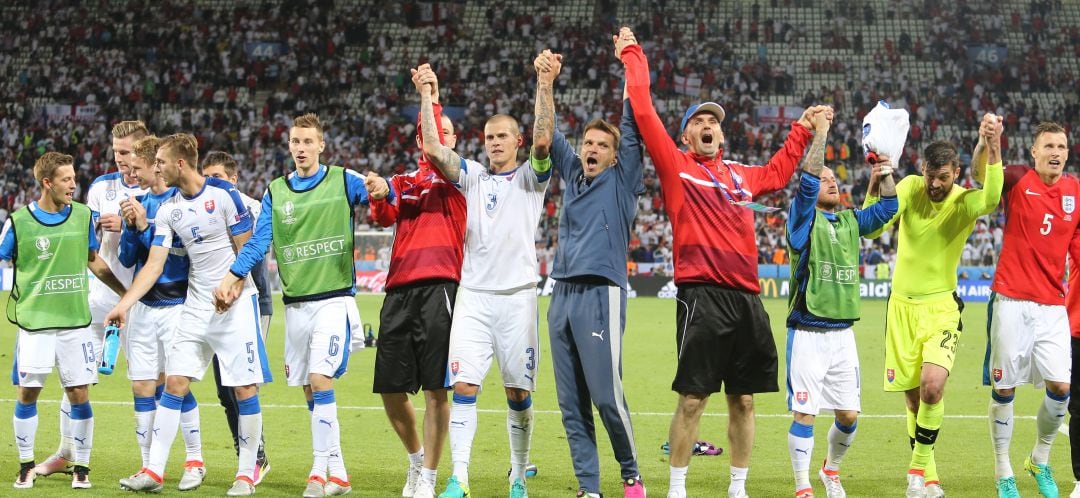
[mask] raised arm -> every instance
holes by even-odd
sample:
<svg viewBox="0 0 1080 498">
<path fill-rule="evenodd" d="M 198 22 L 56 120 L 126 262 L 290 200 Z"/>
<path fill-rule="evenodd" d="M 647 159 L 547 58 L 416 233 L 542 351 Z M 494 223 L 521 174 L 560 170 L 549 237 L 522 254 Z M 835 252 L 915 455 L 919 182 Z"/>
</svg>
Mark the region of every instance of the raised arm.
<svg viewBox="0 0 1080 498">
<path fill-rule="evenodd" d="M 892 175 L 894 168 L 891 162 L 887 156 L 879 156 L 879 160 L 874 166 L 872 174 L 879 177 L 877 181 L 880 187 L 881 198 L 865 209 L 855 211 L 859 227 L 860 235 L 874 238 L 892 221 L 899 209 L 899 203 L 896 192 L 896 185 Z M 869 236 L 876 233 L 874 237 Z"/>
<path fill-rule="evenodd" d="M 632 106 L 628 98 L 624 81 L 623 100 L 623 113 L 619 127 L 621 138 L 618 145 L 617 160 L 618 170 L 626 185 L 634 187 L 634 192 L 638 194 L 643 193 L 644 189 L 642 176 L 644 167 L 642 139 L 635 120 Z"/>
<path fill-rule="evenodd" d="M 1005 181 L 1001 153 L 1002 118 L 992 114 L 986 114 L 980 125 L 980 135 L 986 146 L 986 163 L 982 188 L 964 196 L 962 200 L 964 209 L 970 216 L 975 217 L 988 214 L 998 207 Z"/>
<path fill-rule="evenodd" d="M 533 128 L 533 141 L 531 157 L 536 160 L 547 160 L 550 156 L 550 149 L 552 144 L 555 125 L 554 121 L 555 113 L 553 98 L 553 83 L 560 71 L 562 55 L 553 53 L 546 49 L 534 59 L 534 65 L 537 75 L 537 83 L 534 112 L 535 116 L 535 122 Z"/>
<path fill-rule="evenodd" d="M 820 176 L 824 168 L 825 145 L 830 125 L 828 117 L 825 113 L 814 114 L 814 137 L 804 162 L 798 190 L 790 208 L 787 230 L 788 242 L 795 251 L 802 251 L 809 242 L 811 228 L 816 215 L 816 206 L 820 188 Z"/>
<path fill-rule="evenodd" d="M 806 109 L 800 119 L 791 125 L 791 129 L 781 149 L 774 153 L 763 167 L 755 168 L 743 168 L 742 172 L 746 180 L 747 188 L 755 195 L 776 191 L 785 187 L 798 167 L 799 163 L 807 149 L 814 129 L 815 118 L 821 117 L 831 123 L 833 116 L 833 109 L 828 106 L 820 105 Z"/>
<path fill-rule="evenodd" d="M 423 152 L 448 180 L 455 183 L 459 182 L 460 176 L 461 159 L 456 152 L 442 144 L 439 137 L 440 133 L 440 128 L 435 119 L 433 105 L 437 90 L 437 76 L 427 63 L 411 71 L 413 76 L 413 81 L 420 95 L 420 104 L 421 124 L 423 143 Z"/>
</svg>

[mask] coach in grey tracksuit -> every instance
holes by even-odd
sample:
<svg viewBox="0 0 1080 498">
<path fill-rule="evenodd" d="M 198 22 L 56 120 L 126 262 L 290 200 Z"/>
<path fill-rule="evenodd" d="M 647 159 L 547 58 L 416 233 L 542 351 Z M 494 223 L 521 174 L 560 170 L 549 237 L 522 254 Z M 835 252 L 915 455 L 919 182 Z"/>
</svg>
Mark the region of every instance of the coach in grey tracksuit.
<svg viewBox="0 0 1080 498">
<path fill-rule="evenodd" d="M 626 487 L 640 487 L 634 437 L 621 379 L 621 346 L 627 296 L 627 248 L 637 209 L 637 196 L 644 191 L 642 180 L 642 146 L 629 101 L 624 95 L 623 113 L 619 129 L 600 119 L 587 123 L 578 155 L 563 135 L 547 123 L 553 123 L 553 109 L 541 109 L 548 102 L 542 88 L 538 88 L 534 149 L 549 144 L 552 164 L 565 185 L 556 252 L 551 277 L 556 279 L 548 316 L 551 350 L 559 403 L 575 470 L 581 491 L 600 494 L 599 464 L 591 402 L 595 404 L 608 434 Z"/>
</svg>

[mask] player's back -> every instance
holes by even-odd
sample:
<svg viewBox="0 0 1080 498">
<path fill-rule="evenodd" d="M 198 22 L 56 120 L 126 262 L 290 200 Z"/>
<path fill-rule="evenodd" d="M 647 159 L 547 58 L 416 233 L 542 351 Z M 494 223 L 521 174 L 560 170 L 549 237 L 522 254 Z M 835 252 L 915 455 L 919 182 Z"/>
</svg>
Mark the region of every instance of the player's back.
<svg viewBox="0 0 1080 498">
<path fill-rule="evenodd" d="M 161 274 L 154 286 L 140 302 L 153 306 L 164 306 L 182 303 L 186 297 L 188 287 L 187 283 L 190 269 L 190 262 L 186 255 L 186 250 L 179 238 L 173 238 L 173 243 Z M 179 190 L 173 187 L 160 194 L 150 192 L 137 197 L 146 211 L 146 215 L 149 225 L 147 229 L 152 235 L 156 232 L 155 219 L 163 204 L 175 197 L 180 195 Z M 135 263 L 133 268 L 136 272 L 144 266 L 149 256 L 149 248 L 138 242 L 134 248 L 129 245 L 122 245 L 121 251 L 135 250 Z"/>
<path fill-rule="evenodd" d="M 465 245 L 461 285 L 474 290 L 493 291 L 511 290 L 535 284 L 537 279 L 537 267 L 535 247 L 535 234 L 542 212 L 544 195 L 550 175 L 550 171 L 539 178 L 528 162 L 509 172 L 493 175 L 482 165 L 473 161 L 464 161 L 468 166 L 463 166 L 458 183 L 465 194 L 467 207 Z"/>
<path fill-rule="evenodd" d="M 1080 214 L 1075 214 L 1077 197 L 1080 193 L 1080 181 L 1070 175 L 1063 176 L 1052 185 L 1046 185 L 1032 168 L 1025 166 L 1007 167 L 1005 189 L 1003 193 L 1006 220 L 1002 247 L 992 289 L 1007 296 L 1052 305 L 1064 304 L 1065 257 L 1080 220 Z"/>
<path fill-rule="evenodd" d="M 232 235 L 251 230 L 250 216 L 234 186 L 227 182 L 207 177 L 203 190 L 190 198 L 182 194 L 173 197 L 161 205 L 155 219 L 155 245 L 171 244 L 173 238 L 177 237 L 182 241 L 191 265 L 189 276 L 188 303 L 203 307 L 212 306 L 214 290 L 228 271 L 235 258 Z M 252 283 L 249 277 L 245 285 L 249 291 Z"/>
</svg>

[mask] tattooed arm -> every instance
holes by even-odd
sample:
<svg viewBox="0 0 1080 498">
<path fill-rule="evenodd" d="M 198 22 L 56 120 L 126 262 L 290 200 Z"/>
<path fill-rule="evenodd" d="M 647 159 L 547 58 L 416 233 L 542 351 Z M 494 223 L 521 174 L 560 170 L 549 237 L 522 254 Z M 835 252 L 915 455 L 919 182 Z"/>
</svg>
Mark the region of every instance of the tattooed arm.
<svg viewBox="0 0 1080 498">
<path fill-rule="evenodd" d="M 436 75 L 427 63 L 411 71 L 413 81 L 420 95 L 421 126 L 423 142 L 423 152 L 427 157 L 443 174 L 448 180 L 457 183 L 460 178 L 462 160 L 454 150 L 442 144 L 439 138 L 441 128 L 435 121 L 433 102 L 435 96 L 437 81 Z"/>
<path fill-rule="evenodd" d="M 535 105 L 535 121 L 533 129 L 533 135 L 532 158 L 542 160 L 549 158 L 555 125 L 554 118 L 553 84 L 561 69 L 561 54 L 554 54 L 549 50 L 544 50 L 534 61 L 534 67 L 537 73 L 537 85 Z"/>
<path fill-rule="evenodd" d="M 809 149 L 803 164 L 803 171 L 815 176 L 820 177 L 822 171 L 824 167 L 825 154 L 824 154 L 827 136 L 832 122 L 826 112 L 822 111 L 812 114 L 811 122 L 814 135 Z"/>
</svg>

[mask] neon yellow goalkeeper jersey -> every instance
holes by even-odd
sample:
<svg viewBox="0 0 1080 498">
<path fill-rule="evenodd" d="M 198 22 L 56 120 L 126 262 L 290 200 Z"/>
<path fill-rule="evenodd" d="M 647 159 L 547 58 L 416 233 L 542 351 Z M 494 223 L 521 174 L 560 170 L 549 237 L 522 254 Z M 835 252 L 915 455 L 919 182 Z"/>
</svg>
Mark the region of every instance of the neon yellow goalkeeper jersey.
<svg viewBox="0 0 1080 498">
<path fill-rule="evenodd" d="M 954 292 L 957 285 L 957 270 L 965 243 L 974 228 L 974 222 L 978 217 L 991 213 L 999 203 L 1004 180 L 1001 162 L 986 166 L 986 179 L 982 189 L 966 189 L 955 184 L 943 202 L 932 202 L 927 194 L 924 178 L 919 175 L 910 175 L 901 180 L 896 187 L 899 204 L 898 212 L 882 229 L 866 236 L 874 239 L 899 220 L 897 255 L 891 292 L 908 297 L 930 297 L 937 294 Z M 867 196 L 864 207 L 877 202 L 878 198 Z"/>
</svg>

